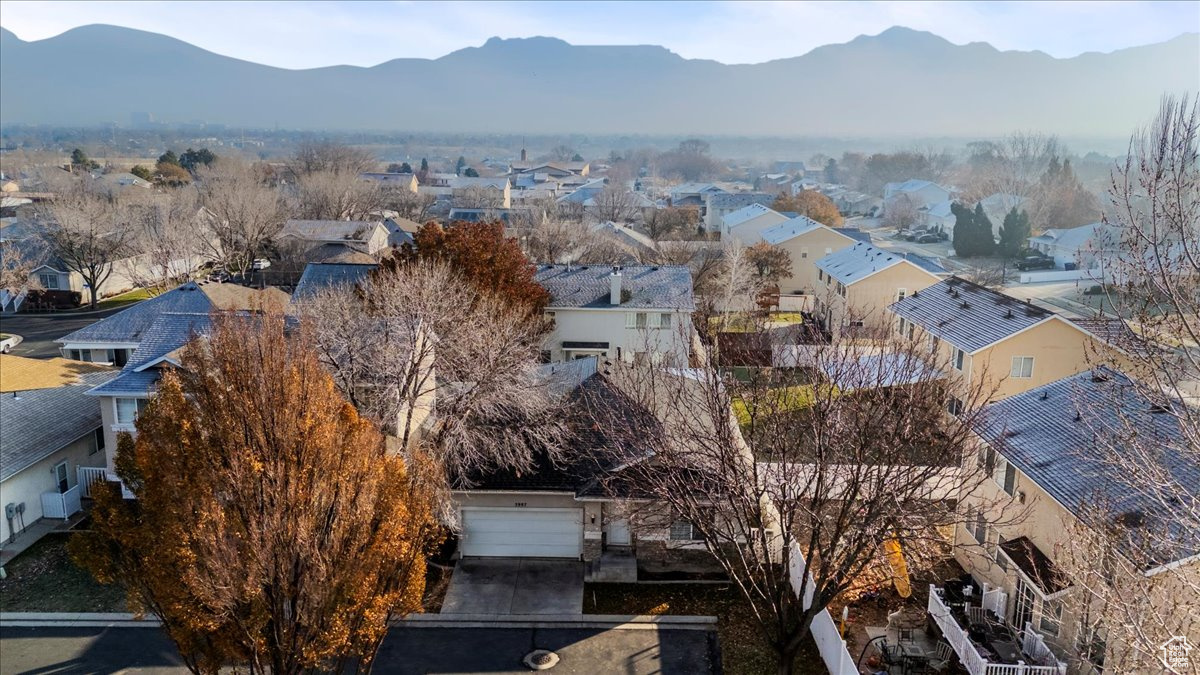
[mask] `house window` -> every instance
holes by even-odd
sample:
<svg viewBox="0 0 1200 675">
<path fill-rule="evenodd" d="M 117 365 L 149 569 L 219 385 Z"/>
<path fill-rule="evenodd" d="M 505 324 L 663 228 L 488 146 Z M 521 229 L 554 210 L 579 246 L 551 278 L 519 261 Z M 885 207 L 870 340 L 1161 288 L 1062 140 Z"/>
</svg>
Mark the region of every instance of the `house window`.
<svg viewBox="0 0 1200 675">
<path fill-rule="evenodd" d="M 95 454 L 105 449 L 105 439 L 103 430 L 98 428 L 99 429 L 94 430 L 90 448 L 89 454 Z"/>
<path fill-rule="evenodd" d="M 824 274 L 823 270 L 818 269 L 818 277 L 819 281 L 824 281 Z"/>
<path fill-rule="evenodd" d="M 683 541 L 694 540 L 694 529 L 691 522 L 687 520 L 678 520 L 671 523 L 670 528 L 670 540 Z"/>
<path fill-rule="evenodd" d="M 118 424 L 126 425 L 130 425 L 134 423 L 138 416 L 144 409 L 147 403 L 146 399 L 134 398 L 115 398 L 116 410 L 116 420 Z"/>
<path fill-rule="evenodd" d="M 1006 493 L 1011 496 L 1015 495 L 1016 469 L 1012 464 L 1006 461 L 1001 486 Z"/>
<path fill-rule="evenodd" d="M 648 315 L 644 312 L 638 312 L 634 313 L 626 313 L 626 328 L 646 329 L 648 326 Z"/>
<path fill-rule="evenodd" d="M 1041 617 L 1039 623 L 1039 631 L 1048 636 L 1058 636 L 1061 628 L 1063 609 L 1062 601 L 1043 601 Z"/>
<path fill-rule="evenodd" d="M 59 290 L 59 276 L 56 274 L 39 274 L 39 282 L 42 287 L 48 290 Z"/>
<path fill-rule="evenodd" d="M 808 257 L 808 249 L 809 248 L 805 247 L 801 249 L 801 259 L 807 259 Z"/>
<path fill-rule="evenodd" d="M 825 254 L 828 255 L 832 253 L 833 251 L 833 249 L 829 247 L 828 246 L 825 250 Z"/>
<path fill-rule="evenodd" d="M 659 321 L 658 327 L 664 329 L 668 329 L 672 327 L 672 315 L 669 313 L 662 313 L 658 315 Z"/>
<path fill-rule="evenodd" d="M 995 459 L 995 451 L 989 446 L 982 446 L 978 455 L 978 463 L 980 468 L 991 474 L 993 471 Z"/>
<path fill-rule="evenodd" d="M 947 409 L 949 413 L 954 416 L 960 415 L 963 411 L 963 404 L 961 400 L 956 397 L 951 396 L 948 401 Z"/>
<path fill-rule="evenodd" d="M 994 554 L 994 559 L 997 565 L 1003 572 L 1007 574 L 1008 570 L 1007 556 L 1002 552 L 1001 547 L 1006 540 L 1003 536 L 997 534 L 997 539 L 996 548 Z"/>
<path fill-rule="evenodd" d="M 980 545 L 985 545 L 987 538 L 987 524 L 985 515 L 982 509 L 973 509 L 969 507 L 968 512 L 969 518 L 968 523 L 968 527 L 973 537 Z"/>
<path fill-rule="evenodd" d="M 1012 361 L 1010 376 L 1014 378 L 1027 379 L 1031 378 L 1034 364 L 1034 357 L 1030 356 L 1013 356 Z"/>
<path fill-rule="evenodd" d="M 961 371 L 963 370 L 965 357 L 965 352 L 961 349 L 955 349 L 954 362 L 954 366 L 956 370 Z"/>
<path fill-rule="evenodd" d="M 931 353 L 936 354 L 940 344 L 940 339 L 936 336 L 930 334 L 930 349 Z"/>
<path fill-rule="evenodd" d="M 900 318 L 898 330 L 901 337 L 904 335 L 907 322 L 905 318 Z"/>
<path fill-rule="evenodd" d="M 906 296 L 906 288 L 899 288 L 897 291 L 897 301 L 903 300 Z"/>
<path fill-rule="evenodd" d="M 915 323 L 910 322 L 908 325 L 908 329 L 907 336 L 910 340 L 914 338 L 915 330 Z"/>
</svg>

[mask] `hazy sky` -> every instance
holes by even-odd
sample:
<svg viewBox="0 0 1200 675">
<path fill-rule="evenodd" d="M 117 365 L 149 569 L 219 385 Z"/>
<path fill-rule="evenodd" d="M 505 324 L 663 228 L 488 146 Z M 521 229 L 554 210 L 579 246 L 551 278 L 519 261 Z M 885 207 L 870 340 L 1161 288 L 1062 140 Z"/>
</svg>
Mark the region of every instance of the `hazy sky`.
<svg viewBox="0 0 1200 675">
<path fill-rule="evenodd" d="M 845 42 L 861 34 L 875 34 L 895 24 L 930 31 L 958 44 L 984 40 L 1002 49 L 1039 50 L 1064 58 L 1088 51 L 1106 51 L 1167 40 L 1183 32 L 1200 31 L 1200 2 L 803 2 L 643 2 L 635 3 L 575 2 L 35 2 L 0 0 L 0 24 L 26 40 L 44 39 L 83 24 L 108 23 L 167 34 L 218 53 L 279 67 L 302 68 L 340 64 L 369 66 L 397 57 L 435 58 L 463 47 L 480 45 L 489 37 L 555 36 L 576 44 L 659 44 L 687 58 L 706 58 L 728 63 L 753 63 L 799 55 L 823 44 Z"/>
</svg>

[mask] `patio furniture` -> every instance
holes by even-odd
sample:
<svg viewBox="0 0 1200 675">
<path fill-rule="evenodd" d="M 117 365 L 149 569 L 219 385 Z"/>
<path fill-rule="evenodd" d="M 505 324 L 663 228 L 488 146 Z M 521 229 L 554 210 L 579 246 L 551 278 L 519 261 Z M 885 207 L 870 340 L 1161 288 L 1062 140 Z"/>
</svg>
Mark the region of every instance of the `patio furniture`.
<svg viewBox="0 0 1200 675">
<path fill-rule="evenodd" d="M 1009 641 L 1001 640 L 997 640 L 990 643 L 991 650 L 1000 658 L 1002 662 L 1009 664 L 1014 664 L 1023 658 L 1020 650 L 1016 643 Z"/>
<path fill-rule="evenodd" d="M 898 666 L 903 671 L 906 665 L 904 655 L 900 647 L 889 644 L 886 638 L 880 641 L 879 646 L 884 664 L 889 667 L 889 671 L 892 666 Z"/>
<path fill-rule="evenodd" d="M 948 672 L 953 664 L 955 659 L 955 655 L 952 647 L 944 641 L 939 641 L 934 654 L 929 656 L 926 662 L 925 666 L 927 670 L 937 673 L 941 673 Z"/>
</svg>

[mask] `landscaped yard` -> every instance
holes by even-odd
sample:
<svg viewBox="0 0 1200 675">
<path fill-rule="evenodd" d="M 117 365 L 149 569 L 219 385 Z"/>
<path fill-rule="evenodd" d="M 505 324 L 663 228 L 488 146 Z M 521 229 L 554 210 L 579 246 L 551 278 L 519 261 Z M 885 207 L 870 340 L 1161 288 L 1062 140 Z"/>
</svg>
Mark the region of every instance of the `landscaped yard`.
<svg viewBox="0 0 1200 675">
<path fill-rule="evenodd" d="M 804 384 L 771 388 L 772 396 L 769 403 L 769 412 L 773 413 L 797 410 L 812 405 L 815 395 L 813 385 Z M 732 402 L 732 408 L 739 425 L 745 428 L 750 422 L 750 408 L 747 402 L 741 398 L 734 398 Z"/>
<path fill-rule="evenodd" d="M 122 294 L 100 300 L 97 304 L 97 309 L 108 309 L 135 303 L 153 297 L 150 290 L 144 289 L 135 289 Z M 82 307 L 87 308 L 86 302 Z"/>
<path fill-rule="evenodd" d="M 724 671 L 729 675 L 756 675 L 776 672 L 774 652 L 766 641 L 743 596 L 732 586 L 709 584 L 586 584 L 584 592 L 584 613 L 596 614 L 637 615 L 687 615 L 716 616 Z M 809 641 L 797 658 L 795 672 L 799 675 L 828 673 L 813 642 Z"/>
<path fill-rule="evenodd" d="M 119 586 L 98 584 L 88 572 L 78 567 L 70 559 L 65 547 L 71 533 L 53 533 L 47 535 L 6 565 L 7 578 L 0 581 L 0 612 L 126 612 L 125 593 Z"/>
</svg>

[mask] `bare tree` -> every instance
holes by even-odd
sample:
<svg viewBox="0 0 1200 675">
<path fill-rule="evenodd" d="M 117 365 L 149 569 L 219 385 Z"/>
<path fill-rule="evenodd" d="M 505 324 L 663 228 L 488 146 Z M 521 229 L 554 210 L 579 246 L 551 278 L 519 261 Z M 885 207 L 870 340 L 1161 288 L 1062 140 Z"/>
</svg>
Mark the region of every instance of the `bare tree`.
<svg viewBox="0 0 1200 675">
<path fill-rule="evenodd" d="M 394 211 L 401 217 L 420 223 L 426 220 L 432 207 L 436 201 L 436 196 L 428 194 L 415 193 L 405 189 L 388 188 L 384 190 L 381 200 L 383 207 Z"/>
<path fill-rule="evenodd" d="M 115 264 L 129 254 L 132 229 L 124 223 L 122 210 L 113 195 L 89 176 L 71 179 L 61 186 L 54 199 L 41 211 L 42 235 L 50 253 L 60 259 L 69 271 L 77 273 L 81 276 L 88 292 L 89 306 L 94 309 L 102 291 L 101 287 L 113 273 Z"/>
<path fill-rule="evenodd" d="M 367 150 L 329 141 L 303 142 L 299 147 L 289 163 L 295 173 L 301 175 L 316 173 L 342 173 L 356 175 L 374 170 L 378 163 L 375 157 Z"/>
<path fill-rule="evenodd" d="M 668 207 L 660 209 L 655 209 L 643 220 L 643 227 L 651 238 L 657 241 L 667 238 L 672 234 L 688 236 L 693 236 L 700 221 L 698 208 L 690 207 Z"/>
<path fill-rule="evenodd" d="M 906 194 L 902 194 L 889 202 L 886 206 L 885 214 L 882 220 L 882 225 L 889 228 L 906 229 L 916 224 L 921 216 L 916 203 Z"/>
<path fill-rule="evenodd" d="M 593 213 L 596 219 L 600 221 L 627 222 L 633 219 L 637 215 L 638 211 L 636 196 L 625 187 L 611 183 L 593 197 Z"/>
<path fill-rule="evenodd" d="M 455 191 L 453 199 L 454 205 L 460 208 L 483 209 L 497 209 L 503 207 L 503 193 L 498 189 L 478 185 L 474 185 Z"/>
<path fill-rule="evenodd" d="M 386 191 L 380 184 L 360 179 L 357 173 L 322 170 L 300 174 L 297 178 L 290 210 L 293 217 L 308 220 L 364 220 L 370 213 L 379 211 L 386 203 Z"/>
<path fill-rule="evenodd" d="M 525 224 L 517 230 L 517 235 L 527 256 L 532 260 L 550 263 L 584 262 L 589 263 L 608 263 L 629 258 L 631 254 L 630 247 L 624 247 L 612 238 L 583 223 L 556 218 L 535 219 L 531 224 Z"/>
<path fill-rule="evenodd" d="M 711 361 L 683 374 L 649 368 L 619 368 L 617 380 L 640 404 L 655 412 L 661 424 L 625 440 L 630 451 L 629 464 L 616 479 L 630 482 L 650 499 L 634 518 L 635 528 L 686 527 L 705 547 L 739 590 L 779 659 L 778 673 L 790 673 L 815 616 L 843 593 L 854 592 L 863 584 L 910 583 L 907 577 L 945 556 L 949 546 L 942 531 L 966 518 L 953 502 L 988 477 L 969 450 L 973 415 L 983 396 L 971 396 L 957 418 L 945 413 L 948 386 L 927 349 L 915 342 L 879 338 L 870 342 L 807 345 L 793 356 L 795 368 L 765 369 L 742 383 L 729 378 Z"/>
<path fill-rule="evenodd" d="M 131 248 L 135 254 L 120 263 L 122 273 L 137 285 L 156 295 L 191 277 L 211 243 L 204 240 L 211 235 L 199 204 L 199 194 L 193 189 L 185 187 L 163 193 L 151 193 L 127 205 L 128 225 L 132 229 Z"/>
<path fill-rule="evenodd" d="M 44 261 L 46 253 L 45 246 L 40 238 L 33 237 L 20 241 L 0 239 L 0 290 L 16 295 L 26 290 L 34 289 L 39 286 L 31 276 L 32 272 Z"/>
<path fill-rule="evenodd" d="M 234 277 L 244 277 L 255 259 L 263 256 L 268 245 L 283 227 L 285 214 L 279 190 L 266 184 L 263 176 L 253 165 L 222 158 L 211 167 L 198 169 L 200 204 L 205 209 L 206 223 L 212 235 L 204 239 L 209 258 L 215 263 L 218 270 Z"/>
<path fill-rule="evenodd" d="M 537 370 L 546 324 L 538 317 L 532 318 L 500 299 L 479 292 L 444 265 L 418 262 L 381 270 L 357 289 L 336 288 L 313 295 L 300 309 L 312 326 L 321 356 L 347 399 L 407 447 L 424 446 L 443 464 L 452 486 L 464 486 L 485 470 L 527 469 L 540 451 L 557 458 L 562 428 Z"/>
</svg>

